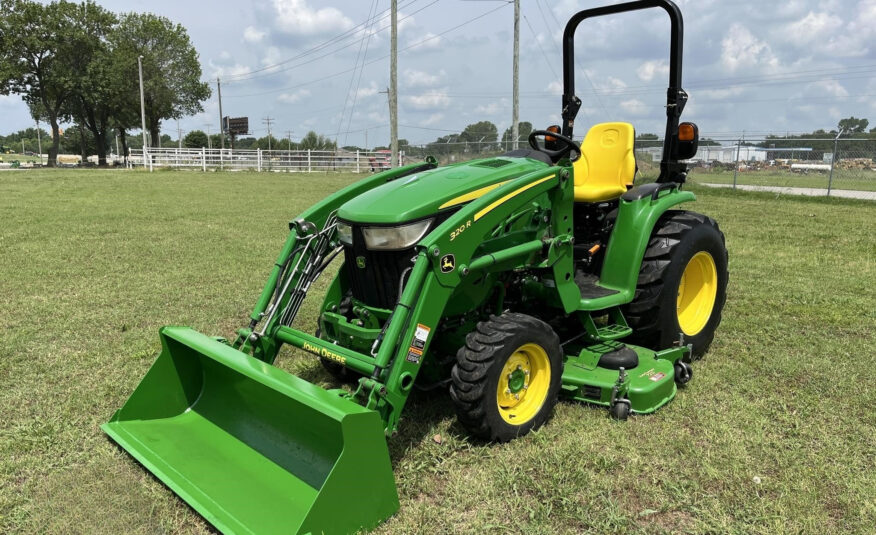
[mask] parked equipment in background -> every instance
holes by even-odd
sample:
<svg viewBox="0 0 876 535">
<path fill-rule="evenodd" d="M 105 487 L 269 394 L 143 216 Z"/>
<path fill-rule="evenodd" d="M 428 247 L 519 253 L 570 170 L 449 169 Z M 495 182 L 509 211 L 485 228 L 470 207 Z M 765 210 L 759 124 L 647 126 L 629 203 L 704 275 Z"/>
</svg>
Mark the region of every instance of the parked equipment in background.
<svg viewBox="0 0 876 535">
<path fill-rule="evenodd" d="M 712 218 L 675 207 L 696 197 L 682 188 L 688 170 L 682 161 L 696 154 L 698 127 L 678 121 L 688 97 L 681 87 L 682 16 L 670 0 L 644 0 L 582 11 L 569 20 L 563 39 L 564 65 L 563 125 L 531 133 L 528 146 L 497 157 L 438 167 L 433 159 L 376 173 L 319 202 L 291 222 L 289 235 L 246 326 L 231 340 L 209 337 L 183 326 L 161 328 L 162 352 L 132 396 L 102 429 L 224 533 L 347 533 L 376 526 L 399 507 L 386 439 L 401 425 L 405 404 L 413 388 L 447 388 L 460 421 L 472 436 L 494 442 L 518 438 L 546 423 L 559 399 L 603 405 L 614 419 L 653 412 L 670 401 L 693 374 L 690 362 L 708 349 L 720 321 L 728 275 L 724 238 Z M 574 95 L 573 42 L 577 25 L 586 18 L 654 7 L 665 9 L 671 20 L 671 54 L 665 143 L 658 182 L 635 186 L 634 128 L 625 122 L 593 125 L 580 145 L 572 135 L 580 100 Z M 284 343 L 314 354 L 332 375 L 351 387 L 326 390 L 272 366 Z M 295 320 L 306 296 L 319 276 L 333 277 L 320 307 L 317 325 Z M 328 273 L 335 260 L 342 264 L 337 273 Z"/>
</svg>

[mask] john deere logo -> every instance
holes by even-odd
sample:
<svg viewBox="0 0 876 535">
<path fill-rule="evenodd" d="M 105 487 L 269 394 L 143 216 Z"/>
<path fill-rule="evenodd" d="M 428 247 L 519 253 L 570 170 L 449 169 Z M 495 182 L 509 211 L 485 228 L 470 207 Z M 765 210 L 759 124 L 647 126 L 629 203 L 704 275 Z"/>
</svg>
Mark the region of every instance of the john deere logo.
<svg viewBox="0 0 876 535">
<path fill-rule="evenodd" d="M 447 254 L 441 258 L 441 262 L 440 265 L 442 273 L 448 273 L 452 272 L 455 268 L 455 259 L 453 254 Z"/>
<path fill-rule="evenodd" d="M 359 256 L 357 257 L 356 258 L 356 263 L 358 267 L 358 268 L 363 269 L 366 267 L 366 261 L 364 256 Z"/>
</svg>

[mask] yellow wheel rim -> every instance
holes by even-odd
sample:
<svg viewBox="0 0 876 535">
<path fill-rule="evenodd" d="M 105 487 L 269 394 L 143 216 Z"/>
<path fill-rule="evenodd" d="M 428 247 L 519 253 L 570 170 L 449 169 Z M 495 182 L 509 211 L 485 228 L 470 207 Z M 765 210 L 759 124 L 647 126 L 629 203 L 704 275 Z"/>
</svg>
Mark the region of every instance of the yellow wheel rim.
<svg viewBox="0 0 876 535">
<path fill-rule="evenodd" d="M 534 343 L 528 343 L 520 347 L 508 358 L 500 374 L 497 389 L 497 403 L 500 415 L 508 423 L 514 425 L 522 425 L 534 418 L 543 406 L 548 394 L 551 380 L 550 360 L 544 348 Z"/>
<path fill-rule="evenodd" d="M 705 327 L 711 316 L 716 298 L 718 283 L 717 270 L 714 260 L 710 254 L 704 251 L 700 251 L 693 256 L 685 268 L 679 283 L 677 301 L 677 310 L 678 324 L 685 335 L 692 336 L 696 335 Z"/>
</svg>

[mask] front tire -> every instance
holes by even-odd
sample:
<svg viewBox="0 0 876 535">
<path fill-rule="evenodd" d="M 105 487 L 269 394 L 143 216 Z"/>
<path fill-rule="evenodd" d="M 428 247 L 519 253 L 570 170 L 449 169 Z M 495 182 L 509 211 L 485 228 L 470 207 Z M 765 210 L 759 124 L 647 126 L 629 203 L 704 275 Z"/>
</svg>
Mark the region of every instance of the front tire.
<svg viewBox="0 0 876 535">
<path fill-rule="evenodd" d="M 556 403 L 561 384 L 563 357 L 558 336 L 548 324 L 533 317 L 517 313 L 506 313 L 479 323 L 475 330 L 466 336 L 466 344 L 457 352 L 457 362 L 453 368 L 450 392 L 460 422 L 472 435 L 483 439 L 504 442 L 519 437 L 541 426 L 549 417 Z"/>
<path fill-rule="evenodd" d="M 686 211 L 667 211 L 655 225 L 643 259 L 634 300 L 623 311 L 634 332 L 630 341 L 657 350 L 676 344 L 682 334 L 685 344 L 692 344 L 692 358 L 699 358 L 708 350 L 720 322 L 728 283 L 727 256 L 724 236 L 713 219 L 698 213 Z"/>
</svg>

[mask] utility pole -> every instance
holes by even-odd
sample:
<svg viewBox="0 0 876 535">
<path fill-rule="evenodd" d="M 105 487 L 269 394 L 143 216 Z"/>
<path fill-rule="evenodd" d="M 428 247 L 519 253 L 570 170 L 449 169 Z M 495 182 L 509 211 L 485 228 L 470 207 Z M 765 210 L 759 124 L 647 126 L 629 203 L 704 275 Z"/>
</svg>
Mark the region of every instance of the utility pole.
<svg viewBox="0 0 876 535">
<path fill-rule="evenodd" d="M 224 121 L 222 109 L 221 88 L 221 83 L 219 77 L 217 77 L 217 88 L 219 105 L 220 123 L 220 133 L 221 149 L 225 150 L 224 149 L 224 128 L 223 121 Z"/>
<path fill-rule="evenodd" d="M 398 53 L 397 46 L 397 0 L 391 0 L 391 48 L 390 71 L 390 87 L 388 90 L 390 113 L 390 121 L 391 137 L 390 141 L 391 157 L 391 167 L 396 168 L 399 162 L 398 147 L 398 123 L 397 114 L 398 110 L 397 93 L 397 57 Z"/>
<path fill-rule="evenodd" d="M 271 143 L 272 133 L 271 126 L 274 119 L 272 117 L 268 116 L 264 118 L 263 119 L 262 123 L 267 125 L 268 137 L 268 151 L 272 150 L 271 149 Z"/>
<path fill-rule="evenodd" d="M 38 139 L 38 148 L 40 163 L 41 166 L 42 164 L 42 159 L 41 140 L 41 136 L 39 124 L 39 120 L 37 118 L 36 123 Z"/>
<path fill-rule="evenodd" d="M 145 157 L 147 144 L 146 139 L 146 131 L 145 108 L 143 81 L 142 61 L 143 57 L 141 54 L 138 58 L 139 81 L 140 89 L 141 116 L 142 124 L 142 135 L 144 162 L 145 166 Z"/>
<path fill-rule="evenodd" d="M 205 125 L 206 127 L 208 142 L 208 149 L 212 150 L 211 136 L 210 131 L 210 124 L 208 123 Z"/>
<path fill-rule="evenodd" d="M 827 192 L 827 196 L 830 196 L 835 165 L 837 161 L 838 151 L 838 142 L 841 136 L 844 132 L 844 128 L 839 128 L 839 129 L 834 141 L 834 149 L 831 160 L 831 164 L 828 185 Z"/>
<path fill-rule="evenodd" d="M 176 122 L 178 133 L 178 149 L 182 149 L 182 141 L 181 132 L 179 124 L 179 120 L 177 118 Z"/>
<path fill-rule="evenodd" d="M 512 149 L 518 149 L 519 126 L 519 46 L 520 14 L 520 0 L 514 0 L 514 25 L 513 48 L 513 75 L 512 90 L 512 123 L 511 136 L 513 140 Z"/>
</svg>

